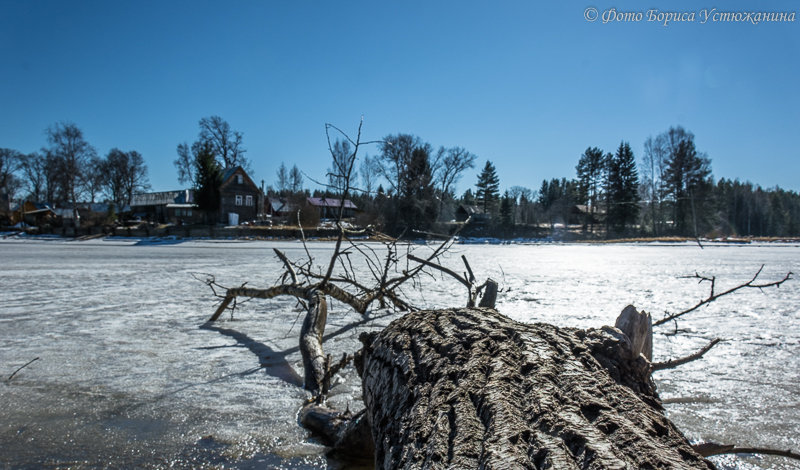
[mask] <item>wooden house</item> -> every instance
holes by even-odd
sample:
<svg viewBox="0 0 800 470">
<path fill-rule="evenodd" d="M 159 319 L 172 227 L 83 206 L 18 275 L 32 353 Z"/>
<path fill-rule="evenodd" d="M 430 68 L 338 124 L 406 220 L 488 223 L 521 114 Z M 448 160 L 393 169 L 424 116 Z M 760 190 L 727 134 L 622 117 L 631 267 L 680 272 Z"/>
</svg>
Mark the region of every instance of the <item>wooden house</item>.
<svg viewBox="0 0 800 470">
<path fill-rule="evenodd" d="M 342 205 L 341 199 L 336 197 L 307 197 L 307 204 L 318 210 L 320 220 L 321 219 L 332 219 L 338 217 L 339 212 Z M 343 218 L 353 218 L 358 209 L 350 199 L 344 199 L 344 207 Z"/>
<path fill-rule="evenodd" d="M 223 175 L 220 193 L 221 197 L 218 222 L 230 225 L 236 225 L 248 221 L 255 221 L 258 217 L 262 194 L 260 189 L 247 174 L 241 166 L 226 169 Z"/>
</svg>

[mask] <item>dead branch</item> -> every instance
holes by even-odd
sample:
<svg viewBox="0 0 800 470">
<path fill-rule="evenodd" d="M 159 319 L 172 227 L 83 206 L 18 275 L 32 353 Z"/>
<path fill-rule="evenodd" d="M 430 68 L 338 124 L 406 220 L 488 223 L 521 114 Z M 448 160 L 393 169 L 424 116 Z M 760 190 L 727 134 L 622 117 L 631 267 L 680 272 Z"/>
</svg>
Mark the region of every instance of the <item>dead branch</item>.
<svg viewBox="0 0 800 470">
<path fill-rule="evenodd" d="M 459 275 L 453 271 L 445 267 L 428 260 L 417 257 L 413 255 L 409 254 L 407 257 L 408 259 L 425 265 L 438 270 L 447 274 L 451 276 L 460 282 L 464 285 L 470 290 L 470 295 L 473 286 L 471 282 L 464 278 Z"/>
<path fill-rule="evenodd" d="M 285 255 L 281 251 L 274 247 L 273 249 L 275 253 L 283 263 L 292 280 L 292 284 L 298 284 L 297 276 L 291 264 Z"/>
<path fill-rule="evenodd" d="M 324 294 L 313 289 L 307 296 L 309 308 L 300 333 L 300 349 L 303 360 L 305 376 L 305 388 L 315 395 L 326 392 L 325 382 L 328 375 L 329 364 L 324 353 L 322 345 L 327 315 L 327 304 Z"/>
<path fill-rule="evenodd" d="M 672 359 L 662 362 L 652 363 L 651 368 L 653 372 L 661 370 L 676 368 L 677 367 L 700 358 L 722 340 L 718 338 L 715 338 L 707 345 L 693 354 L 676 359 Z"/>
<path fill-rule="evenodd" d="M 751 447 L 742 447 L 734 445 L 727 445 L 710 442 L 692 445 L 693 449 L 698 453 L 704 457 L 727 454 L 759 454 L 780 456 L 793 459 L 800 460 L 800 454 L 787 450 L 780 450 L 767 448 Z"/>
<path fill-rule="evenodd" d="M 480 307 L 494 308 L 495 306 L 498 289 L 498 285 L 496 281 L 489 279 L 482 285 L 477 288 L 475 286 L 475 277 L 466 257 L 461 255 L 470 277 L 459 275 L 450 269 L 429 260 L 423 259 L 408 253 L 407 259 L 435 269 L 451 276 L 467 287 L 468 293 L 467 307 L 474 307 L 476 298 L 479 292 L 484 288 L 486 289 L 481 299 Z"/>
<path fill-rule="evenodd" d="M 769 287 L 778 287 L 790 279 L 793 274 L 790 270 L 781 280 L 760 284 L 756 284 L 755 282 L 765 266 L 763 264 L 753 277 L 747 282 L 731 288 L 723 292 L 719 293 L 714 293 L 715 281 L 715 277 L 710 278 L 696 274 L 688 277 L 699 279 L 699 282 L 707 281 L 711 283 L 711 290 L 709 296 L 692 307 L 677 313 L 667 315 L 663 318 L 653 323 L 653 326 L 658 326 L 680 317 L 714 301 L 719 298 L 737 291 L 744 288 L 750 288 L 763 289 Z"/>
<path fill-rule="evenodd" d="M 17 369 L 7 378 L 7 382 L 10 382 L 14 377 L 20 371 L 34 362 L 40 359 L 39 357 L 36 357 L 22 366 Z"/>
</svg>

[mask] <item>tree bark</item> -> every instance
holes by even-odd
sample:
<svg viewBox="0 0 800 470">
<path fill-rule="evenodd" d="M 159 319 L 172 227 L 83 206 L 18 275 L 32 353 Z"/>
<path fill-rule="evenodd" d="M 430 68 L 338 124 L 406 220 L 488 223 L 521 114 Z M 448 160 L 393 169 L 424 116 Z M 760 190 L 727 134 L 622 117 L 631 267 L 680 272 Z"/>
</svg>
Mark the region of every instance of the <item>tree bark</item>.
<svg viewBox="0 0 800 470">
<path fill-rule="evenodd" d="M 312 289 L 307 295 L 308 307 L 306 316 L 300 332 L 300 342 L 299 347 L 303 361 L 305 388 L 316 395 L 324 391 L 324 384 L 328 366 L 322 345 L 327 316 L 327 302 L 324 294 Z"/>
<path fill-rule="evenodd" d="M 378 333 L 361 335 L 364 348 L 356 364 L 362 376 L 366 416 L 371 427 L 376 468 L 527 468 L 588 469 L 611 468 L 715 468 L 697 453 L 664 414 L 650 375 L 648 361 L 632 348 L 631 340 L 618 329 L 609 327 L 587 330 L 560 328 L 545 324 L 520 324 L 490 309 L 465 308 L 410 313 Z"/>
</svg>

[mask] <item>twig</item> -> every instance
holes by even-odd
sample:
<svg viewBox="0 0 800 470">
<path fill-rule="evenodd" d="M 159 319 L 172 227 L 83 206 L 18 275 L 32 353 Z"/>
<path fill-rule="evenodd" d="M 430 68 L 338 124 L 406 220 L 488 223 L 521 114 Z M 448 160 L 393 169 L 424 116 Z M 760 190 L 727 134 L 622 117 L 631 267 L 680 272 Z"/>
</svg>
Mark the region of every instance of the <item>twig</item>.
<svg viewBox="0 0 800 470">
<path fill-rule="evenodd" d="M 781 280 L 760 284 L 755 284 L 756 280 L 764 268 L 763 264 L 750 281 L 739 285 L 717 294 L 713 292 L 715 284 L 715 278 L 709 278 L 695 274 L 689 278 L 699 278 L 700 282 L 707 281 L 711 282 L 711 290 L 709 297 L 690 308 L 677 313 L 668 315 L 661 319 L 653 323 L 653 326 L 658 326 L 680 317 L 714 301 L 721 297 L 732 293 L 743 288 L 754 288 L 761 289 L 774 286 L 778 287 L 782 284 L 790 279 L 793 274 L 790 270 Z"/>
<path fill-rule="evenodd" d="M 273 249 L 275 253 L 283 263 L 287 270 L 292 280 L 292 284 L 298 284 L 298 280 L 295 272 L 291 264 L 285 255 L 281 251 L 274 247 Z"/>
<path fill-rule="evenodd" d="M 7 382 L 10 382 L 14 377 L 20 371 L 34 362 L 40 359 L 39 357 L 36 357 L 16 370 L 8 377 Z"/>
<path fill-rule="evenodd" d="M 475 277 L 473 272 L 469 264 L 465 255 L 462 255 L 461 257 L 464 263 L 469 274 L 469 278 L 468 278 L 471 283 L 475 283 Z"/>
<path fill-rule="evenodd" d="M 406 256 L 408 259 L 422 264 L 441 271 L 453 277 L 463 284 L 469 289 L 471 289 L 473 285 L 469 281 L 448 268 L 442 266 L 425 259 L 420 258 L 410 254 Z"/>
<path fill-rule="evenodd" d="M 800 460 L 800 454 L 787 450 L 782 450 L 754 447 L 741 447 L 733 445 L 726 445 L 710 442 L 697 444 L 692 446 L 694 450 L 704 457 L 727 454 L 759 454 L 780 456 L 798 460 Z"/>
<path fill-rule="evenodd" d="M 716 338 L 707 345 L 698 351 L 690 355 L 677 359 L 673 359 L 663 362 L 652 363 L 651 368 L 653 372 L 661 370 L 670 369 L 677 367 L 700 358 L 722 340 L 718 338 Z"/>
</svg>

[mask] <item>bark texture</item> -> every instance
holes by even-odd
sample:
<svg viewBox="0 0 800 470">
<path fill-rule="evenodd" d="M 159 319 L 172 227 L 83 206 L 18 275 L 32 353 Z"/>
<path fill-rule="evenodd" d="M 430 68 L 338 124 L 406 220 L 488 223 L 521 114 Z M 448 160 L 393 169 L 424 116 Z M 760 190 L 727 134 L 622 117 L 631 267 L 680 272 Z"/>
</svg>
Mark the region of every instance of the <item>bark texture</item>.
<svg viewBox="0 0 800 470">
<path fill-rule="evenodd" d="M 634 355 L 629 338 L 614 327 L 586 330 L 560 328 L 545 324 L 519 324 L 490 309 L 464 308 L 460 309 L 414 312 L 396 321 L 379 333 L 363 334 L 364 352 L 357 362 L 363 381 L 363 393 L 375 448 L 375 468 L 528 468 L 532 469 L 715 468 L 692 449 L 684 437 L 664 415 L 649 373 L 649 364 L 637 351 Z"/>
</svg>

